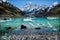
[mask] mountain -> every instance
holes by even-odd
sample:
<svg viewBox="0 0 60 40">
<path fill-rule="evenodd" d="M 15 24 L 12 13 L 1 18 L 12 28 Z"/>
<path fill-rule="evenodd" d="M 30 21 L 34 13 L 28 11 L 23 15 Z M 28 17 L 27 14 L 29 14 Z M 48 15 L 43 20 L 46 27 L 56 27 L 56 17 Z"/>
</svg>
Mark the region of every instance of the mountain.
<svg viewBox="0 0 60 40">
<path fill-rule="evenodd" d="M 56 2 L 55 2 L 50 6 L 49 7 L 48 11 L 46 15 L 49 16 L 57 17 L 60 16 L 60 3 Z"/>
<path fill-rule="evenodd" d="M 32 17 L 39 17 L 43 15 L 47 7 L 46 5 L 43 6 L 35 4 L 29 3 L 25 5 L 20 9 L 24 12 L 25 12 L 25 16 Z"/>
<path fill-rule="evenodd" d="M 1 2 L 0 0 L 0 17 L 19 17 L 23 16 L 23 12 L 18 8 L 12 5 L 11 3 L 7 2 Z"/>
<path fill-rule="evenodd" d="M 54 17 L 59 16 L 60 16 L 60 3 L 56 2 L 55 1 L 52 5 L 48 6 L 44 5 L 40 5 L 29 3 L 25 5 L 20 9 L 24 12 L 25 12 L 25 16 L 30 17 L 49 17 L 53 16 L 51 17 L 56 16 Z"/>
</svg>

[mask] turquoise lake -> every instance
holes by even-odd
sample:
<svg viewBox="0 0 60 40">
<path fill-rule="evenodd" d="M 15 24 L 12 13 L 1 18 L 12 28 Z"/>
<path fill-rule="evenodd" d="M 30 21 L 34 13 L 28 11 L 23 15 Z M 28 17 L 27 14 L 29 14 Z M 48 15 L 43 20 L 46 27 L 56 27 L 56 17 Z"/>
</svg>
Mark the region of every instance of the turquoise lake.
<svg viewBox="0 0 60 40">
<path fill-rule="evenodd" d="M 0 20 L 0 30 L 4 30 L 6 27 L 10 27 L 14 28 L 19 26 L 23 24 L 24 25 L 28 27 L 26 28 L 34 29 L 36 27 L 46 28 L 50 28 L 54 30 L 56 30 L 60 29 L 60 18 L 53 19 L 43 18 L 9 18 L 11 19 L 4 20 Z"/>
</svg>

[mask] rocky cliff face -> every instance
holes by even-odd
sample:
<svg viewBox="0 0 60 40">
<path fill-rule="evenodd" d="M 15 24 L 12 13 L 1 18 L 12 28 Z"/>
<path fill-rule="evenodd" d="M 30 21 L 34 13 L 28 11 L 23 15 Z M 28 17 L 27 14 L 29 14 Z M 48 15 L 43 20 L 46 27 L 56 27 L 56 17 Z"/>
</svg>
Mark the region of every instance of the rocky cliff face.
<svg viewBox="0 0 60 40">
<path fill-rule="evenodd" d="M 19 17 L 23 16 L 23 12 L 18 8 L 7 2 L 0 2 L 0 17 Z"/>
</svg>

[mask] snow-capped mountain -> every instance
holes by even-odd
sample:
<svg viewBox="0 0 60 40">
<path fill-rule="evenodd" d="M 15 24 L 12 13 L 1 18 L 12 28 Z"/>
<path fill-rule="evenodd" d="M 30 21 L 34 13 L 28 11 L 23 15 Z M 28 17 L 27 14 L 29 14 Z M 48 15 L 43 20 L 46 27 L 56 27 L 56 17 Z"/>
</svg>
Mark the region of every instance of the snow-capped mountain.
<svg viewBox="0 0 60 40">
<path fill-rule="evenodd" d="M 34 10 L 37 11 L 40 9 L 44 10 L 46 8 L 45 5 L 43 6 L 35 4 L 29 3 L 25 5 L 20 9 L 23 11 L 29 11 L 30 12 Z"/>
<path fill-rule="evenodd" d="M 29 11 L 29 12 L 35 9 L 38 9 L 40 7 L 36 5 L 31 4 L 33 3 L 29 3 L 25 5 L 20 9 L 23 11 Z"/>
<path fill-rule="evenodd" d="M 26 13 L 26 15 L 31 15 L 29 16 L 34 15 L 35 17 L 35 13 L 37 15 L 43 12 L 47 7 L 45 5 L 43 6 L 35 4 L 29 3 L 25 5 L 20 9 Z"/>
<path fill-rule="evenodd" d="M 55 2 L 49 6 L 44 5 L 40 5 L 29 3 L 20 8 L 22 11 L 26 13 L 25 16 L 34 17 L 43 17 L 53 15 L 55 16 L 56 15 L 52 12 L 50 12 L 55 10 L 58 12 L 57 13 L 59 12 L 57 11 L 60 11 L 60 10 L 57 10 L 55 9 L 59 9 L 60 7 L 60 3 L 59 2 Z"/>
<path fill-rule="evenodd" d="M 49 6 L 46 16 L 49 16 L 60 17 L 60 3 L 58 2 L 54 2 L 53 4 Z"/>
<path fill-rule="evenodd" d="M 50 4 L 48 11 L 49 11 L 53 8 L 59 5 L 60 5 L 60 3 L 58 2 L 54 2 L 51 6 Z"/>
</svg>

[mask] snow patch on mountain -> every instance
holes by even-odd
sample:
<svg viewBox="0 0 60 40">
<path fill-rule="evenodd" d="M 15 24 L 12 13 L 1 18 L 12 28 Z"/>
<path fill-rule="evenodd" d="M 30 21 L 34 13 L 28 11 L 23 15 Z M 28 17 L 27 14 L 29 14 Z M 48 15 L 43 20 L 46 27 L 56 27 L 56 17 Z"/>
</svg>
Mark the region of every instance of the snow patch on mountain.
<svg viewBox="0 0 60 40">
<path fill-rule="evenodd" d="M 60 3 L 59 2 L 55 2 L 51 5 L 56 6 Z"/>
<path fill-rule="evenodd" d="M 33 4 L 30 2 L 19 9 L 23 10 L 22 11 L 29 13 L 30 11 L 30 13 L 34 13 L 36 11 L 40 10 L 44 10 L 46 8 L 45 5 L 43 6 L 35 4 Z"/>
<path fill-rule="evenodd" d="M 60 4 L 59 2 L 54 2 L 51 6 L 50 4 L 48 11 L 51 11 L 49 10 Z"/>
<path fill-rule="evenodd" d="M 21 9 L 24 13 L 25 11 L 25 16 L 32 17 L 41 17 L 46 16 L 46 13 L 47 15 L 49 11 L 54 8 L 59 7 L 58 5 L 60 5 L 60 3 L 59 2 L 55 2 L 49 6 L 45 5 L 41 5 L 33 4 L 30 2 L 28 3 L 19 9 Z"/>
</svg>

